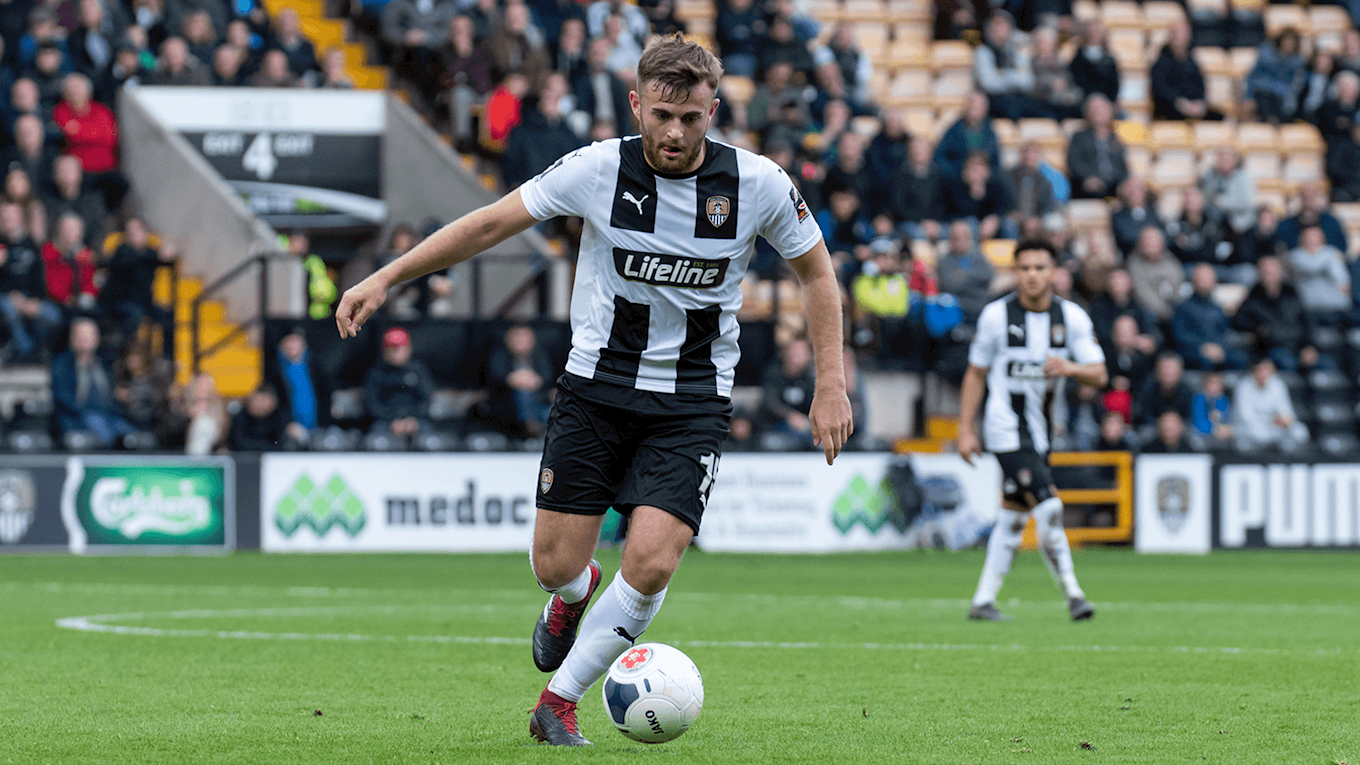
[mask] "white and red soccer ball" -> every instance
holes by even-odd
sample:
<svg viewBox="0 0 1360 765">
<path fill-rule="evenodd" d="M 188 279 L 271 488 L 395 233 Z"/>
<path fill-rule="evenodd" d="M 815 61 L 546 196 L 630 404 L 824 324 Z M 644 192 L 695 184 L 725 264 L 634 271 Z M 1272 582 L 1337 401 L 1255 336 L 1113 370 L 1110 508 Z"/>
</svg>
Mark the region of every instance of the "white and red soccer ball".
<svg viewBox="0 0 1360 765">
<path fill-rule="evenodd" d="M 690 658 L 674 647 L 658 643 L 644 643 L 628 649 L 610 667 L 603 683 L 603 699 L 606 713 L 625 737 L 644 743 L 661 743 L 673 740 L 688 730 L 697 718 L 703 704 L 704 694 L 701 675 Z"/>
</svg>

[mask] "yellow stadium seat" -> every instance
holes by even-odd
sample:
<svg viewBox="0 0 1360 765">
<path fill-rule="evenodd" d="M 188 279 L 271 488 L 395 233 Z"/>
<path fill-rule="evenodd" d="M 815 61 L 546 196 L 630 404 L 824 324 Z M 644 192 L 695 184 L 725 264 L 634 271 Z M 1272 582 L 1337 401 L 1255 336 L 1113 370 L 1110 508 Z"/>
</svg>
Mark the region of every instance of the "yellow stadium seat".
<svg viewBox="0 0 1360 765">
<path fill-rule="evenodd" d="M 963 41 L 939 41 L 932 44 L 931 55 L 932 68 L 937 71 L 954 70 L 958 69 L 971 71 L 972 63 L 972 47 Z"/>
<path fill-rule="evenodd" d="M 895 70 L 907 68 L 927 68 L 931 63 L 928 44 L 913 38 L 899 38 L 891 42 L 887 51 L 887 65 Z"/>
<path fill-rule="evenodd" d="M 993 267 L 999 270 L 1008 270 L 1013 266 L 1016 241 L 1008 239 L 991 239 L 982 241 L 980 247 L 981 251 Z"/>
<path fill-rule="evenodd" d="M 1061 148 L 1067 146 L 1067 138 L 1056 121 L 1049 119 L 1022 119 L 1017 122 L 1018 139 L 1021 144 L 1036 143 L 1045 148 L 1057 147 Z"/>
<path fill-rule="evenodd" d="M 1215 76 L 1206 76 L 1206 101 L 1209 106 L 1222 112 L 1229 117 L 1236 114 L 1237 104 L 1236 95 L 1237 89 L 1234 79 L 1229 76 L 1217 75 Z"/>
<path fill-rule="evenodd" d="M 1194 142 L 1189 124 L 1183 121 L 1157 121 L 1152 124 L 1149 133 L 1149 143 L 1154 150 L 1161 151 L 1171 149 L 1188 149 L 1193 146 Z"/>
<path fill-rule="evenodd" d="M 1151 153 L 1147 148 L 1140 146 L 1135 146 L 1126 148 L 1126 164 L 1131 175 L 1139 177 L 1146 177 L 1150 172 L 1152 163 L 1151 160 Z"/>
<path fill-rule="evenodd" d="M 809 12 L 813 17 L 825 24 L 833 24 L 838 21 L 843 17 L 844 13 L 842 6 L 835 0 L 813 0 Z"/>
<path fill-rule="evenodd" d="M 946 71 L 939 74 L 934 85 L 934 106 L 938 109 L 958 108 L 963 106 L 968 94 L 973 88 L 971 73 L 964 71 Z"/>
<path fill-rule="evenodd" d="M 1284 30 L 1291 28 L 1306 37 L 1311 33 L 1311 25 L 1307 11 L 1301 5 L 1287 4 L 1271 4 L 1264 7 L 1264 18 L 1267 35 L 1273 37 L 1277 35 Z"/>
<path fill-rule="evenodd" d="M 1072 13 L 1074 19 L 1083 22 L 1100 18 L 1100 5 L 1094 0 L 1074 0 L 1073 4 Z"/>
<path fill-rule="evenodd" d="M 1285 125 L 1281 125 L 1279 129 L 1279 140 L 1282 151 L 1287 153 L 1322 152 L 1325 147 L 1320 133 L 1314 125 L 1306 123 L 1292 123 Z"/>
<path fill-rule="evenodd" d="M 1149 0 L 1143 3 L 1142 8 L 1146 29 L 1164 29 L 1177 22 L 1185 19 L 1185 11 L 1181 4 L 1167 0 Z"/>
<path fill-rule="evenodd" d="M 1320 5 L 1316 4 L 1309 7 L 1308 11 L 1310 26 L 1315 34 L 1321 34 L 1325 32 L 1344 32 L 1350 29 L 1352 25 L 1352 20 L 1344 7 L 1336 5 Z"/>
<path fill-rule="evenodd" d="M 910 107 L 902 110 L 902 116 L 903 122 L 909 134 L 913 136 L 923 136 L 934 142 L 938 136 L 937 124 L 933 109 L 929 107 Z"/>
<path fill-rule="evenodd" d="M 1147 59 L 1147 51 L 1145 35 L 1141 27 L 1114 28 L 1109 32 L 1107 44 L 1111 54 L 1116 60 L 1121 70 L 1126 69 L 1145 71 L 1151 66 Z"/>
<path fill-rule="evenodd" d="M 1153 167 L 1148 183 L 1155 188 L 1161 189 L 1191 185 L 1196 181 L 1196 167 L 1194 154 L 1187 150 L 1176 149 L 1159 153 Z"/>
<path fill-rule="evenodd" d="M 1121 141 L 1128 147 L 1145 145 L 1148 141 L 1149 127 L 1146 125 L 1126 120 L 1114 123 L 1114 131 Z"/>
<path fill-rule="evenodd" d="M 927 0 L 890 0 L 887 4 L 887 11 L 890 21 L 900 24 L 904 22 L 915 22 L 918 26 L 929 23 L 933 19 L 934 13 L 933 4 Z"/>
<path fill-rule="evenodd" d="M 1245 153 L 1268 151 L 1279 151 L 1280 143 L 1278 131 L 1275 126 L 1263 123 L 1243 123 L 1238 126 L 1236 144 L 1239 150 Z"/>
<path fill-rule="evenodd" d="M 1280 174 L 1280 158 L 1277 152 L 1248 152 L 1244 158 L 1244 166 L 1249 176 L 1258 181 L 1279 179 Z"/>
<path fill-rule="evenodd" d="M 1230 49 L 1229 60 L 1233 76 L 1239 80 L 1245 77 L 1255 65 L 1258 54 L 1258 49 L 1250 47 L 1238 47 Z"/>
<path fill-rule="evenodd" d="M 1231 7 L 1234 12 L 1253 12 L 1260 13 L 1264 5 L 1266 0 L 1231 0 Z"/>
<path fill-rule="evenodd" d="M 1199 121 L 1193 125 L 1193 139 L 1194 147 L 1201 152 L 1213 150 L 1220 147 L 1229 147 L 1235 145 L 1236 131 L 1232 124 L 1221 121 Z"/>
<path fill-rule="evenodd" d="M 1113 29 L 1131 27 L 1141 30 L 1143 23 L 1143 17 L 1138 4 L 1129 0 L 1105 0 L 1100 4 L 1102 21 L 1107 28 Z"/>
<path fill-rule="evenodd" d="M 720 83 L 720 90 L 722 97 L 735 105 L 744 105 L 750 102 L 757 87 L 751 78 L 739 75 L 725 74 Z"/>
<path fill-rule="evenodd" d="M 1206 77 L 1218 75 L 1225 75 L 1230 76 L 1233 69 L 1223 48 L 1202 46 L 1191 49 L 1192 57 L 1201 69 L 1202 74 Z"/>
<path fill-rule="evenodd" d="M 930 107 L 934 103 L 933 80 L 929 71 L 924 69 L 905 69 L 898 72 L 889 86 L 884 101 L 891 108 Z"/>
<path fill-rule="evenodd" d="M 1110 212 L 1109 205 L 1102 199 L 1074 199 L 1068 204 L 1067 213 L 1069 225 L 1076 230 L 1108 229 L 1110 225 Z"/>
<path fill-rule="evenodd" d="M 887 8 L 881 0 L 845 0 L 844 13 L 846 19 L 857 24 L 856 33 L 860 32 L 862 27 L 869 26 L 875 26 L 886 31 L 885 25 L 889 19 Z"/>
<path fill-rule="evenodd" d="M 1019 131 L 1017 125 L 1013 120 L 999 118 L 992 120 L 992 127 L 998 138 L 999 143 L 1003 146 L 1010 147 L 1015 147 L 1020 144 Z"/>
<path fill-rule="evenodd" d="M 1307 153 L 1303 154 L 1292 154 L 1287 158 L 1282 171 L 1282 178 L 1291 183 L 1305 183 L 1319 181 L 1324 178 L 1324 170 L 1322 157 L 1316 153 Z"/>
</svg>

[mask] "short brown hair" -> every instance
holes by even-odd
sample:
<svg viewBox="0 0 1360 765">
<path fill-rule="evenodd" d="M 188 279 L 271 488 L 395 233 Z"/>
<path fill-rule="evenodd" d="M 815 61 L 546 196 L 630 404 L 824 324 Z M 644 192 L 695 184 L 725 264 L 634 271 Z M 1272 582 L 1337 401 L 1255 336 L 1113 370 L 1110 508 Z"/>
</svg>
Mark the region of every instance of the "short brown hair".
<svg viewBox="0 0 1360 765">
<path fill-rule="evenodd" d="M 701 83 L 708 83 L 716 94 L 723 71 L 722 64 L 715 55 L 702 45 L 685 39 L 683 35 L 677 33 L 656 38 L 648 44 L 637 66 L 637 79 L 639 90 L 653 82 L 660 86 L 662 101 L 675 103 L 687 100 L 692 89 Z"/>
</svg>

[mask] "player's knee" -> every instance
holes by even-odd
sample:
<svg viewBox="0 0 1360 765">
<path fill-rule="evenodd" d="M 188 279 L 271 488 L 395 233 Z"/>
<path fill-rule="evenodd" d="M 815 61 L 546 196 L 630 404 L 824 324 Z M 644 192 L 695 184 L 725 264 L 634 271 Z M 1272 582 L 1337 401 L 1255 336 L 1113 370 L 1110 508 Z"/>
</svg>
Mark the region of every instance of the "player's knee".
<svg viewBox="0 0 1360 765">
<path fill-rule="evenodd" d="M 585 566 L 575 566 L 575 556 L 565 555 L 557 545 L 535 543 L 530 555 L 531 569 L 542 588 L 550 590 L 567 585 L 581 573 Z"/>
<path fill-rule="evenodd" d="M 1064 507 L 1061 499 L 1052 496 L 1036 504 L 1032 512 L 1035 518 L 1037 535 L 1042 541 L 1052 534 L 1064 534 L 1063 511 Z"/>
<path fill-rule="evenodd" d="M 643 560 L 628 560 L 623 563 L 623 575 L 628 584 L 643 595 L 653 595 L 666 588 L 675 570 L 677 561 L 671 562 L 657 556 L 651 556 Z"/>
</svg>

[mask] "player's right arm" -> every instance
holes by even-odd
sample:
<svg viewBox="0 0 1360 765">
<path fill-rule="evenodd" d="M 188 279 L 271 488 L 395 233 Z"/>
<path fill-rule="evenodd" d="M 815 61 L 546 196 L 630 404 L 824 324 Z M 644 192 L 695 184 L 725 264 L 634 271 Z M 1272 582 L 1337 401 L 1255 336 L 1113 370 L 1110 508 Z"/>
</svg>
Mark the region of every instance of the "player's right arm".
<svg viewBox="0 0 1360 765">
<path fill-rule="evenodd" d="M 961 412 L 957 448 L 958 452 L 968 464 L 972 465 L 975 457 L 981 453 L 980 442 L 976 432 L 976 415 L 985 392 L 988 369 L 970 364 L 965 373 L 962 384 L 960 398 Z"/>
<path fill-rule="evenodd" d="M 336 321 L 342 338 L 355 336 L 366 320 L 383 304 L 390 289 L 400 283 L 456 265 L 516 234 L 521 233 L 538 221 L 528 212 L 517 188 L 493 204 L 471 212 L 445 226 L 408 252 L 377 271 L 344 293 L 337 308 Z"/>
<path fill-rule="evenodd" d="M 958 452 L 971 466 L 975 457 L 981 453 L 981 447 L 976 428 L 976 418 L 986 390 L 988 372 L 1006 342 L 1006 307 L 999 300 L 985 307 L 978 319 L 976 335 L 969 349 L 969 365 L 964 376 L 960 394 L 960 423 L 957 447 Z"/>
</svg>

